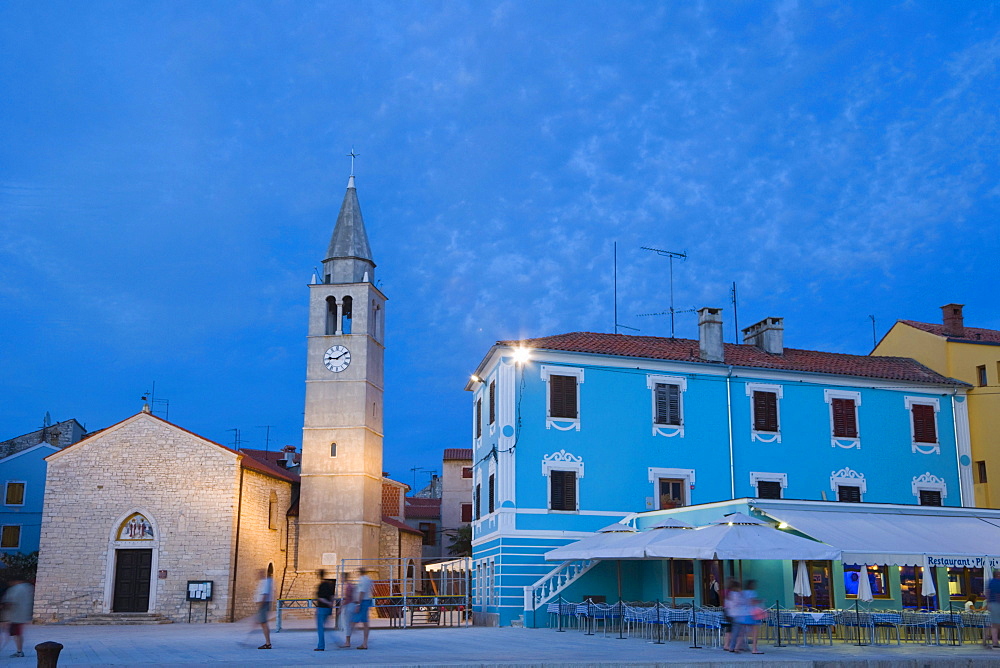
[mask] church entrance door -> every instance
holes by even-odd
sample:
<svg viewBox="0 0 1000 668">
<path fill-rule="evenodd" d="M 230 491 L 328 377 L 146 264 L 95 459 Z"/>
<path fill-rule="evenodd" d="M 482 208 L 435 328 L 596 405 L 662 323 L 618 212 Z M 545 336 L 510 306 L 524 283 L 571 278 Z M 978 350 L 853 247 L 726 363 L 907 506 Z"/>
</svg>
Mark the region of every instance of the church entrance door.
<svg viewBox="0 0 1000 668">
<path fill-rule="evenodd" d="M 149 607 L 150 582 L 152 555 L 152 549 L 124 549 L 116 551 L 116 561 L 113 600 L 112 612 L 147 612 Z"/>
</svg>

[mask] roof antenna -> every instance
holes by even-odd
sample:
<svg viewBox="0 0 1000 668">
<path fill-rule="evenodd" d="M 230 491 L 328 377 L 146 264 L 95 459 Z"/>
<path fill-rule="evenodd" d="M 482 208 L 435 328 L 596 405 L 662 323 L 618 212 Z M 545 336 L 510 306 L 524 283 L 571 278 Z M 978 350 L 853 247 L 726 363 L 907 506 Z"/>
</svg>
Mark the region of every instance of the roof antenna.
<svg viewBox="0 0 1000 668">
<path fill-rule="evenodd" d="M 613 250 L 614 256 L 614 319 L 614 330 L 615 334 L 619 334 L 619 329 L 626 329 L 638 332 L 640 330 L 636 328 L 623 325 L 618 323 L 617 296 L 617 242 L 614 242 Z"/>
<path fill-rule="evenodd" d="M 733 306 L 735 337 L 735 343 L 740 344 L 740 332 L 738 322 L 738 313 L 737 306 L 738 302 L 737 289 L 737 284 L 734 280 L 732 284 L 731 293 L 731 301 Z"/>
<path fill-rule="evenodd" d="M 676 311 L 674 307 L 673 268 L 673 261 L 675 257 L 683 261 L 687 257 L 686 253 L 668 251 L 649 247 L 641 247 L 642 249 L 654 252 L 661 256 L 665 256 L 669 258 L 670 294 L 670 307 L 668 312 L 670 316 L 671 328 L 671 338 L 675 338 L 675 314 L 682 311 Z M 696 309 L 691 309 L 683 312 L 692 312 Z M 656 314 L 643 314 L 646 315 L 658 315 Z"/>
<path fill-rule="evenodd" d="M 877 343 L 876 326 L 876 319 L 874 315 L 867 316 L 871 319 L 872 325 L 873 344 L 873 348 L 877 347 L 878 341 Z"/>
</svg>

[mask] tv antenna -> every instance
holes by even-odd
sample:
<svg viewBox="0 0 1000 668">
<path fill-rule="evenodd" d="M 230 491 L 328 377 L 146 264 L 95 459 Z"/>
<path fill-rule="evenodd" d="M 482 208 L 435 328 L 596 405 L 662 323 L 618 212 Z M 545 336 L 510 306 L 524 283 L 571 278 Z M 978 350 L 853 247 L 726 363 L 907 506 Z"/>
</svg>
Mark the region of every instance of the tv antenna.
<svg viewBox="0 0 1000 668">
<path fill-rule="evenodd" d="M 143 393 L 141 400 L 149 405 L 151 414 L 156 414 L 157 408 L 158 405 L 163 406 L 162 413 L 163 419 L 169 421 L 169 400 L 163 398 L 157 399 L 155 396 L 155 380 L 152 384 L 152 390 Z"/>
<path fill-rule="evenodd" d="M 740 344 L 740 332 L 738 322 L 738 314 L 737 305 L 738 301 L 737 288 L 737 283 L 734 281 L 731 288 L 731 301 L 733 305 L 735 336 L 735 343 Z"/>
<path fill-rule="evenodd" d="M 669 263 L 670 306 L 668 312 L 670 316 L 671 328 L 671 338 L 675 338 L 675 320 L 674 316 L 677 312 L 674 307 L 673 270 L 673 262 L 675 258 L 683 260 L 687 257 L 686 253 L 676 252 L 649 247 L 641 247 L 642 249 L 654 252 L 658 255 L 668 257 Z M 650 316 L 655 314 L 646 314 Z"/>
<path fill-rule="evenodd" d="M 666 311 L 637 314 L 637 316 L 642 317 L 654 316 L 669 315 L 671 316 L 671 338 L 675 338 L 673 328 L 674 315 L 680 313 L 689 313 L 696 312 L 698 309 L 683 309 L 679 310 L 671 308 Z"/>
<path fill-rule="evenodd" d="M 613 274 L 614 278 L 614 330 L 615 334 L 619 334 L 619 329 L 626 329 L 638 332 L 639 329 L 619 324 L 618 321 L 617 312 L 617 242 L 614 242 L 613 248 L 614 264 L 613 262 L 614 272 Z"/>
<path fill-rule="evenodd" d="M 227 431 L 234 432 L 234 449 L 238 451 L 241 449 L 242 441 L 240 436 L 240 432 L 239 428 L 227 429 Z"/>
<path fill-rule="evenodd" d="M 265 429 L 265 451 L 269 451 L 269 441 L 270 431 L 273 425 L 261 425 L 257 427 Z"/>
<path fill-rule="evenodd" d="M 867 316 L 871 319 L 872 325 L 873 347 L 877 347 L 878 341 L 877 342 L 876 325 L 876 319 L 874 315 Z"/>
</svg>

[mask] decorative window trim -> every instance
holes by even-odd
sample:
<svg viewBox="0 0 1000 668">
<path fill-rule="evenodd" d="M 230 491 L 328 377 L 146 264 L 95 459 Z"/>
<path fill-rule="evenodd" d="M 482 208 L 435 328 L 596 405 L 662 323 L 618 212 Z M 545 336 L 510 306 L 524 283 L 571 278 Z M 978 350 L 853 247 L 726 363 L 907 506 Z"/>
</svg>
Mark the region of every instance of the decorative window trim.
<svg viewBox="0 0 1000 668">
<path fill-rule="evenodd" d="M 660 492 L 659 489 L 659 481 L 661 478 L 670 479 L 680 479 L 684 480 L 684 506 L 692 505 L 692 492 L 695 485 L 695 469 L 668 468 L 656 467 L 648 467 L 648 480 L 652 485 L 653 491 L 651 507 L 656 508 Z"/>
<path fill-rule="evenodd" d="M 865 475 L 853 470 L 848 467 L 832 472 L 830 480 L 831 488 L 833 492 L 837 493 L 839 485 L 850 486 L 858 486 L 863 497 L 867 490 Z"/>
<path fill-rule="evenodd" d="M 861 438 L 859 408 L 861 405 L 861 393 L 858 391 L 836 390 L 832 389 L 824 389 L 824 401 L 829 405 L 829 420 L 831 439 L 831 447 L 838 447 L 846 449 L 861 448 Z M 834 431 L 833 399 L 853 399 L 855 406 L 855 421 L 857 437 L 853 438 L 835 437 Z"/>
<path fill-rule="evenodd" d="M 909 422 L 911 437 L 911 452 L 922 454 L 940 454 L 940 434 L 937 416 L 940 411 L 940 402 L 938 398 L 933 398 L 913 396 L 906 396 L 904 399 L 904 404 L 908 413 Z M 935 424 L 934 424 L 936 443 L 921 442 L 917 442 L 916 439 L 913 409 L 914 405 L 928 405 L 933 407 Z"/>
<path fill-rule="evenodd" d="M 27 490 L 27 481 L 21 480 L 7 480 L 4 489 L 4 505 L 10 507 L 22 507 L 26 504 Z M 22 484 L 22 500 L 20 504 L 10 503 L 6 503 L 9 487 L 13 484 Z"/>
<path fill-rule="evenodd" d="M 546 429 L 554 428 L 561 431 L 580 430 L 580 402 L 581 394 L 579 386 L 584 383 L 584 369 L 576 367 L 567 367 L 548 365 L 540 365 L 541 378 L 545 383 L 546 409 Z M 551 395 L 549 381 L 550 375 L 568 376 L 575 377 L 577 381 L 577 418 L 550 418 L 551 406 Z"/>
<path fill-rule="evenodd" d="M 682 376 L 672 376 L 647 374 L 647 387 L 650 391 L 652 423 L 652 436 L 658 435 L 666 437 L 684 437 L 684 395 L 686 391 L 687 378 Z M 664 425 L 656 423 L 656 384 L 676 385 L 679 389 L 678 401 L 681 425 Z"/>
<path fill-rule="evenodd" d="M 758 441 L 766 443 L 774 442 L 781 443 L 781 402 L 783 398 L 783 386 L 781 385 L 758 383 L 747 383 L 745 391 L 750 401 L 750 410 L 751 442 Z M 776 412 L 778 428 L 777 432 L 759 431 L 753 427 L 756 423 L 754 410 L 753 395 L 755 391 L 775 393 L 776 397 Z"/>
<path fill-rule="evenodd" d="M 582 456 L 576 456 L 562 449 L 549 455 L 544 455 L 542 459 L 542 475 L 548 477 L 552 470 L 575 471 L 577 479 L 584 477 L 584 462 Z"/>
<path fill-rule="evenodd" d="M 783 490 L 787 488 L 787 473 L 762 472 L 758 472 L 750 471 L 750 482 L 752 487 L 756 489 L 757 483 L 761 481 L 770 482 L 778 482 Z"/>
<path fill-rule="evenodd" d="M 944 479 L 938 477 L 929 472 L 927 472 L 912 479 L 911 486 L 911 490 L 914 496 L 919 500 L 921 490 L 940 492 L 942 501 L 947 498 L 947 485 Z"/>
</svg>

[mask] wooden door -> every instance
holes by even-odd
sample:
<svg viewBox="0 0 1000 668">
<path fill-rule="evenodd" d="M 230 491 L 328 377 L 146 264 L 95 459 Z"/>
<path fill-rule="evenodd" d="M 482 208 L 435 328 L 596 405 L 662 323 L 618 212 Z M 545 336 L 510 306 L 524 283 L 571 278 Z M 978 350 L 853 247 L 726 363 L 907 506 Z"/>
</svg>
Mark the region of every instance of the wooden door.
<svg viewBox="0 0 1000 668">
<path fill-rule="evenodd" d="M 150 587 L 152 549 L 125 549 L 116 551 L 116 563 L 112 612 L 148 612 Z"/>
</svg>

